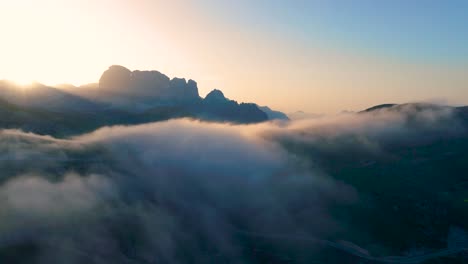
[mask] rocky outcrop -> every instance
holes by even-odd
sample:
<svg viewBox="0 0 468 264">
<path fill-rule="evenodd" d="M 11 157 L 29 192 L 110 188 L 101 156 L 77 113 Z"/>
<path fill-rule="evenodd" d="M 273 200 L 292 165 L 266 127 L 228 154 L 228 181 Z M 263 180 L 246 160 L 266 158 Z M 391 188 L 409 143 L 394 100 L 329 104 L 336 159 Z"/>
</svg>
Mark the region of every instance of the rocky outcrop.
<svg viewBox="0 0 468 264">
<path fill-rule="evenodd" d="M 150 107 L 158 105 L 168 105 L 184 103 L 194 103 L 200 100 L 198 93 L 197 83 L 192 80 L 187 81 L 181 78 L 176 78 L 170 79 L 165 75 L 157 71 L 131 71 L 122 66 L 114 65 L 103 73 L 99 81 L 99 99 L 119 106 L 132 108 L 145 106 Z"/>
<path fill-rule="evenodd" d="M 68 92 L 106 105 L 106 109 L 121 111 L 140 115 L 146 121 L 150 121 L 184 117 L 198 118 L 203 120 L 240 123 L 252 123 L 265 121 L 269 119 L 268 115 L 255 104 L 236 102 L 225 97 L 222 91 L 216 89 L 212 91 L 203 99 L 199 96 L 197 83 L 193 80 L 187 80 L 183 78 L 171 78 L 157 71 L 132 71 L 122 66 L 112 65 L 102 75 L 98 84 L 93 84 L 77 87 L 65 87 L 64 89 Z"/>
<path fill-rule="evenodd" d="M 174 78 L 170 81 L 169 85 L 168 96 L 170 99 L 175 100 L 181 102 L 191 102 L 196 101 L 200 99 L 199 97 L 197 84 L 196 82 L 192 80 L 188 80 L 188 82 L 183 78 Z"/>
<path fill-rule="evenodd" d="M 208 94 L 202 102 L 200 116 L 205 119 L 217 121 L 227 121 L 241 123 L 251 123 L 262 122 L 268 120 L 268 116 L 264 112 L 260 110 L 256 104 L 250 103 L 242 103 L 240 104 L 236 101 L 227 99 L 224 95 L 220 90 L 215 89 Z"/>
<path fill-rule="evenodd" d="M 215 89 L 208 93 L 204 100 L 205 103 L 214 104 L 222 104 L 230 101 L 224 96 L 223 92 L 217 89 Z"/>
</svg>

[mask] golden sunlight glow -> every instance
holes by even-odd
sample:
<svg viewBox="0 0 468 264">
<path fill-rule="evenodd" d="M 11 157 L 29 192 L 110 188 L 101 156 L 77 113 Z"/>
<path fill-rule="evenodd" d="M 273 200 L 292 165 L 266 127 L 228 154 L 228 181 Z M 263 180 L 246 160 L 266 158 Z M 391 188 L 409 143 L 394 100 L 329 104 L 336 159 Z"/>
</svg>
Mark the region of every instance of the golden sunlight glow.
<svg viewBox="0 0 468 264">
<path fill-rule="evenodd" d="M 27 90 L 25 89 L 30 89 L 36 81 L 32 80 L 24 79 L 18 79 L 16 80 L 12 80 L 12 82 L 16 84 L 22 89 Z"/>
<path fill-rule="evenodd" d="M 98 1 L 80 0 L 1 0 L 0 30 L 2 42 L 0 46 L 0 79 L 11 79 L 25 85 L 33 80 L 50 85 L 67 83 L 77 85 L 97 82 L 102 72 L 115 63 L 133 70 L 158 70 L 172 77 L 192 78 L 198 82 L 200 95 L 204 96 L 212 89 L 219 88 L 229 97 L 238 101 L 253 102 L 288 112 L 300 110 L 319 113 L 363 109 L 373 104 L 439 98 L 449 94 L 443 89 L 450 88 L 452 98 L 467 98 L 466 79 L 467 68 L 450 69 L 443 65 L 420 65 L 399 61 L 391 61 L 387 58 L 377 58 L 364 54 L 354 54 L 323 45 L 303 43 L 283 36 L 244 27 L 240 30 L 230 24 L 217 21 L 200 8 L 198 1 L 184 0 L 102 0 Z"/>
</svg>

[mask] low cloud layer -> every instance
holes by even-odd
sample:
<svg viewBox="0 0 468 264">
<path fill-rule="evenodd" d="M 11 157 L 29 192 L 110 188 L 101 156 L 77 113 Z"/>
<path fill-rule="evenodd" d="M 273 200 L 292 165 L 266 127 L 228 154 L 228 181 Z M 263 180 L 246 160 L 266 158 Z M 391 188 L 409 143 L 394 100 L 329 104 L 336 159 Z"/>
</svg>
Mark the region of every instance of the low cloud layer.
<svg viewBox="0 0 468 264">
<path fill-rule="evenodd" d="M 258 255 L 251 249 L 263 246 L 271 250 L 260 255 L 273 256 L 276 251 L 291 255 L 294 250 L 277 241 L 265 241 L 246 235 L 249 231 L 261 234 L 285 234 L 327 239 L 349 227 L 331 211 L 333 207 L 351 205 L 360 201 L 360 194 L 354 187 L 328 175 L 325 158 L 351 154 L 365 158 L 387 157 L 392 148 L 409 144 L 425 144 L 439 139 L 465 137 L 464 125 L 449 110 L 436 108 L 422 111 L 410 109 L 324 118 L 288 123 L 270 123 L 246 126 L 206 123 L 187 120 L 178 120 L 134 126 L 105 127 L 91 133 L 68 139 L 59 139 L 11 130 L 0 131 L 0 217 L 0 254 L 12 259 L 32 263 L 199 263 L 230 261 L 236 263 L 259 262 Z M 18 254 L 17 248 L 27 250 L 27 254 Z"/>
</svg>

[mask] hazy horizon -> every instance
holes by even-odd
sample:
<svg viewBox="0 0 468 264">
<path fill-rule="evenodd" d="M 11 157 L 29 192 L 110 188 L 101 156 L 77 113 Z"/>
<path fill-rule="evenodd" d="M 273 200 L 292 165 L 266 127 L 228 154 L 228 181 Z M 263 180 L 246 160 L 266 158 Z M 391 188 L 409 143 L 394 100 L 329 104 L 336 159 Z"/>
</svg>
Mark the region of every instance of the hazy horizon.
<svg viewBox="0 0 468 264">
<path fill-rule="evenodd" d="M 150 1 L 108 0 L 96 2 L 75 0 L 65 1 L 54 0 L 38 1 L 1 1 L 0 28 L 4 41 L 0 50 L 0 78 L 26 83 L 34 80 L 49 85 L 68 83 L 78 85 L 95 82 L 108 66 L 118 64 L 134 70 L 157 70 L 170 76 L 197 80 L 201 96 L 214 89 L 221 89 L 229 97 L 242 102 L 256 102 L 285 112 L 304 111 L 314 113 L 334 113 L 344 110 L 359 110 L 376 104 L 424 101 L 441 101 L 457 105 L 468 104 L 468 91 L 465 77 L 468 73 L 468 35 L 466 10 L 468 6 L 464 1 L 438 2 L 430 1 L 422 5 L 400 1 L 382 3 L 364 0 L 351 3 L 336 1 L 241 1 L 231 2 L 204 0 L 200 1 Z"/>
</svg>

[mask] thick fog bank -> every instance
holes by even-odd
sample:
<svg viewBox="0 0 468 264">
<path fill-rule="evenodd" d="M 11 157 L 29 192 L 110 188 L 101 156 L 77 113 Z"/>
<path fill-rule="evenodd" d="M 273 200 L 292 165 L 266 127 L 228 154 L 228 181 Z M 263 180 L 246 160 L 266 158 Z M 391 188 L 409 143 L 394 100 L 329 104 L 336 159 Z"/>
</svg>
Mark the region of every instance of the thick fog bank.
<svg viewBox="0 0 468 264">
<path fill-rule="evenodd" d="M 275 251 L 294 258 L 295 248 L 278 241 L 259 241 L 243 232 L 296 235 L 313 238 L 328 239 L 353 227 L 335 215 L 331 208 L 359 203 L 360 193 L 350 184 L 330 176 L 327 161 L 360 162 L 392 158 L 393 150 L 407 146 L 427 145 L 435 141 L 466 138 L 466 125 L 445 108 L 420 111 L 412 109 L 346 115 L 285 123 L 267 123 L 256 125 L 231 125 L 178 120 L 133 126 L 104 127 L 88 134 L 66 139 L 59 139 L 11 130 L 0 131 L 0 256 L 16 263 L 203 263 L 229 260 L 236 263 L 254 263 L 274 256 Z M 264 246 L 269 252 L 258 253 L 253 249 Z"/>
</svg>

